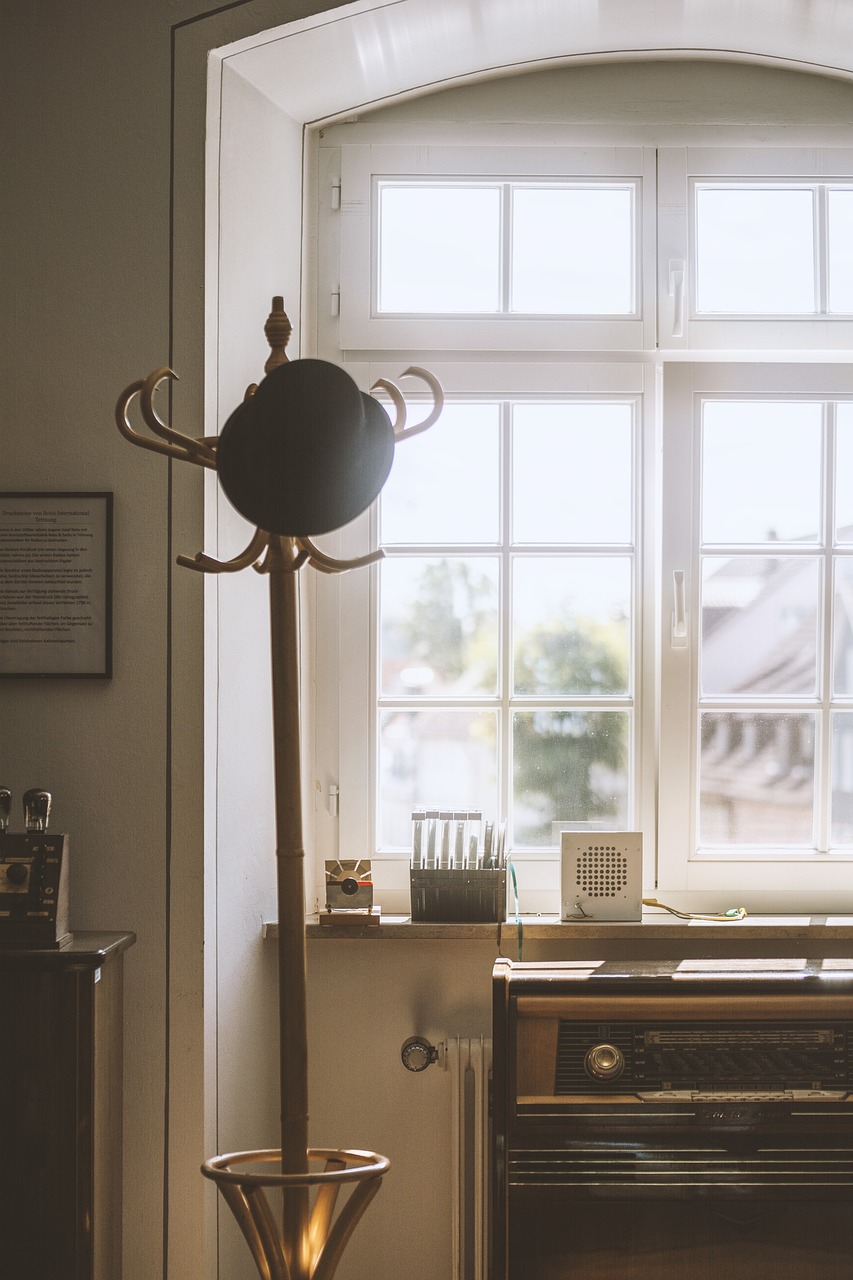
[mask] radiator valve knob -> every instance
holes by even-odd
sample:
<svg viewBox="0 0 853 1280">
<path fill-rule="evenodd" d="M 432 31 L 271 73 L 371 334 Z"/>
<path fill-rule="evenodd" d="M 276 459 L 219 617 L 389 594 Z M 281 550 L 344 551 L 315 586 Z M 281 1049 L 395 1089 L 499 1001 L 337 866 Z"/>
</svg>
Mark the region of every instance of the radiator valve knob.
<svg viewBox="0 0 853 1280">
<path fill-rule="evenodd" d="M 407 1070 L 414 1072 L 421 1072 L 438 1059 L 438 1049 L 421 1036 L 412 1036 L 403 1043 L 401 1050 L 401 1059 Z"/>
<path fill-rule="evenodd" d="M 602 1043 L 594 1046 L 588 1050 L 584 1062 L 586 1070 L 590 1076 L 598 1080 L 611 1080 L 619 1077 L 623 1072 L 625 1065 L 624 1055 L 619 1048 L 608 1043 Z"/>
</svg>

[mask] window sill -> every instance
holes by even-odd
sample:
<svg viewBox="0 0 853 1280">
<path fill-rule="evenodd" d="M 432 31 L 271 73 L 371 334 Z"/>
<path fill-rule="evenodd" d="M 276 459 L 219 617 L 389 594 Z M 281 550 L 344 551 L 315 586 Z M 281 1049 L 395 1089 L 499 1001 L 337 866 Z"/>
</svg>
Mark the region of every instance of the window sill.
<svg viewBox="0 0 853 1280">
<path fill-rule="evenodd" d="M 524 940 L 551 942 L 558 941 L 641 942 L 712 939 L 715 951 L 724 936 L 737 938 L 738 943 L 769 941 L 848 942 L 853 946 L 853 915 L 747 916 L 744 920 L 720 922 L 696 920 L 688 921 L 656 911 L 648 911 L 639 922 L 562 922 L 557 915 L 522 916 L 521 921 Z M 396 915 L 383 916 L 379 925 L 320 925 L 317 914 L 306 918 L 308 939 L 359 939 L 423 941 L 442 940 L 496 942 L 499 927 L 501 941 L 512 942 L 518 938 L 518 927 L 513 918 L 502 923 L 469 923 L 413 922 L 408 916 Z M 264 924 L 264 938 L 278 936 L 278 922 Z"/>
</svg>

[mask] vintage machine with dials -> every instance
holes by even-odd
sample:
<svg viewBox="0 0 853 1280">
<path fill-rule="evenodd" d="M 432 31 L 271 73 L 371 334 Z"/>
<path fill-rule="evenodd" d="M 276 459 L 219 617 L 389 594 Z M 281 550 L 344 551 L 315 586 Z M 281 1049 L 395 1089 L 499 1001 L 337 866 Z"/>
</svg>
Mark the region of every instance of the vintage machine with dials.
<svg viewBox="0 0 853 1280">
<path fill-rule="evenodd" d="M 533 964 L 496 961 L 493 986 L 492 1280 L 576 1280 L 580 1276 L 654 1280 L 806 1280 L 843 1280 L 850 1275 L 849 1224 L 853 1201 L 853 963 L 849 960 L 756 959 L 582 960 Z"/>
<path fill-rule="evenodd" d="M 26 832 L 14 833 L 9 831 L 11 794 L 8 788 L 0 788 L 0 949 L 19 949 L 58 948 L 69 940 L 68 915 L 69 842 L 67 835 L 48 833 L 48 824 L 51 802 L 50 793 L 40 789 L 30 789 L 23 797 Z"/>
<path fill-rule="evenodd" d="M 355 925 L 376 926 L 381 922 L 381 911 L 375 902 L 370 859 L 352 860 L 330 860 L 325 863 L 326 911 L 320 913 L 320 923 L 327 925 L 339 924 L 349 926 Z"/>
</svg>

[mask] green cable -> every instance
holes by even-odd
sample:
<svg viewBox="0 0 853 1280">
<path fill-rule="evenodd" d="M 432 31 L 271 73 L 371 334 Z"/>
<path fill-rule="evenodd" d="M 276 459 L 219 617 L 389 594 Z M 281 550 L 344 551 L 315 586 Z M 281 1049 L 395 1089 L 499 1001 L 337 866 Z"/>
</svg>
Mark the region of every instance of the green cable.
<svg viewBox="0 0 853 1280">
<path fill-rule="evenodd" d="M 517 943 L 518 961 L 522 962 L 523 942 L 523 925 L 520 917 L 519 906 L 518 887 L 516 873 L 514 865 L 510 859 L 509 867 L 514 894 L 515 904 L 515 920 L 517 928 Z"/>
</svg>

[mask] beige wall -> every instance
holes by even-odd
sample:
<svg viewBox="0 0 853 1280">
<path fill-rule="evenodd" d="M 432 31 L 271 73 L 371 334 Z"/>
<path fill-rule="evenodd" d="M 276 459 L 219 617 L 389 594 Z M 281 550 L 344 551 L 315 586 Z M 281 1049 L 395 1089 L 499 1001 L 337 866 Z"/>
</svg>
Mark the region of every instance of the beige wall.
<svg viewBox="0 0 853 1280">
<path fill-rule="evenodd" d="M 72 835 L 71 922 L 74 929 L 132 929 L 139 937 L 126 962 L 126 1198 L 138 1211 L 126 1216 L 127 1277 L 159 1275 L 161 1254 L 166 1032 L 169 788 L 168 474 L 125 446 L 112 424 L 115 397 L 132 379 L 169 359 L 169 26 L 175 7 L 166 3 L 127 6 L 89 0 L 80 4 L 8 5 L 2 18 L 3 150 L 3 270 L 0 483 L 8 489 L 103 489 L 115 492 L 114 678 L 110 681 L 3 682 L 0 692 L 0 770 L 18 805 L 24 788 L 42 784 L 54 793 L 53 826 Z"/>
<path fill-rule="evenodd" d="M 252 579 L 206 588 L 192 573 L 173 570 L 175 553 L 230 546 L 240 533 L 212 496 L 205 515 L 201 474 L 128 447 L 111 424 L 116 395 L 127 383 L 171 359 L 182 377 L 174 392 L 175 423 L 188 431 L 215 430 L 241 388 L 252 352 L 229 341 L 268 302 L 269 280 L 294 271 L 288 242 L 266 257 L 276 229 L 263 219 L 254 251 L 239 246 L 258 209 L 229 193 L 208 239 L 209 262 L 228 228 L 221 272 L 204 292 L 204 132 L 206 49 L 331 6 L 312 0 L 260 0 L 190 23 L 208 7 L 185 0 L 76 0 L 7 5 L 0 40 L 5 105 L 1 177 L 3 306 L 0 310 L 0 487 L 11 489 L 107 489 L 115 492 L 115 673 L 112 681 L 0 682 L 0 782 L 16 792 L 40 784 L 54 792 L 54 827 L 73 836 L 72 924 L 75 929 L 133 929 L 139 941 L 126 960 L 125 1280 L 207 1280 L 217 1274 L 213 1234 L 204 1230 L 216 1207 L 196 1171 L 201 1159 L 217 1150 L 275 1142 L 275 1103 L 268 1073 L 273 944 L 260 939 L 271 884 L 264 866 L 268 814 L 252 805 L 269 786 L 261 751 L 259 772 L 240 749 L 240 723 L 254 730 L 265 706 L 259 678 L 246 687 L 234 674 L 235 655 L 263 664 L 263 649 L 246 656 L 263 626 L 263 605 Z M 347 1280 L 393 1275 L 422 1262 L 434 1276 L 448 1275 L 446 1079 L 436 1073 L 409 1077 L 398 1064 L 399 1044 L 414 1031 L 438 1035 L 488 1030 L 488 980 L 495 949 L 474 944 L 415 947 L 324 942 L 311 947 L 312 1142 L 373 1147 L 393 1157 L 394 1171 L 340 1271 Z M 294 128 L 240 85 L 225 90 L 245 99 L 266 130 L 244 154 L 239 137 L 231 143 L 250 175 L 276 135 L 294 150 Z M 222 1227 L 223 1278 L 248 1280 L 253 1271 L 227 1218 Z M 281 185 L 275 199 L 292 220 L 296 187 Z"/>
<path fill-rule="evenodd" d="M 15 490 L 111 489 L 115 495 L 114 674 L 112 681 L 0 682 L 0 779 L 14 791 L 18 827 L 20 796 L 28 786 L 46 786 L 54 795 L 52 826 L 72 837 L 71 920 L 73 929 L 133 929 L 139 938 L 126 960 L 124 1280 L 148 1280 L 164 1274 L 164 1222 L 168 1230 L 167 1272 L 186 1280 L 216 1274 L 215 1237 L 203 1230 L 216 1202 L 197 1172 L 200 1160 L 216 1152 L 217 888 L 210 871 L 217 814 L 213 787 L 205 813 L 202 780 L 216 780 L 217 755 L 204 753 L 203 674 L 215 689 L 215 645 L 206 655 L 202 643 L 203 583 L 191 573 L 174 569 L 174 554 L 210 548 L 216 513 L 203 525 L 201 472 L 173 474 L 166 460 L 127 446 L 112 424 L 116 397 L 129 382 L 171 360 L 182 376 L 175 389 L 175 422 L 192 433 L 203 431 L 204 309 L 204 139 L 206 50 L 222 41 L 330 6 L 313 1 L 239 6 L 217 20 L 214 6 L 183 0 L 78 0 L 72 5 L 48 1 L 5 6 L 0 26 L 0 80 L 3 86 L 0 356 L 0 488 Z M 183 182 L 196 198 L 171 201 L 172 133 L 180 117 L 184 132 L 175 131 L 175 189 Z M 215 702 L 208 700 L 208 741 L 215 743 Z M 224 1006 L 229 1018 L 245 969 Z M 181 254 L 170 261 L 172 237 L 181 242 Z M 260 940 L 260 919 L 253 917 L 254 942 Z M 213 9 L 212 20 L 189 21 Z"/>
</svg>

